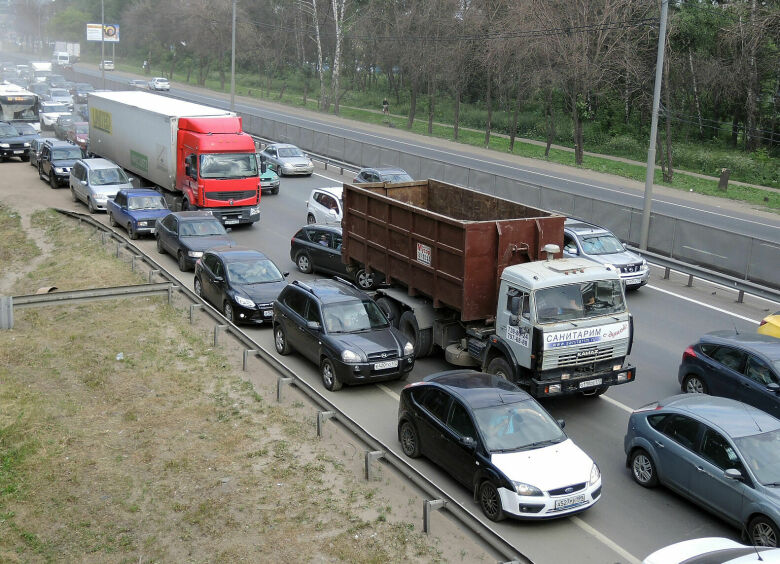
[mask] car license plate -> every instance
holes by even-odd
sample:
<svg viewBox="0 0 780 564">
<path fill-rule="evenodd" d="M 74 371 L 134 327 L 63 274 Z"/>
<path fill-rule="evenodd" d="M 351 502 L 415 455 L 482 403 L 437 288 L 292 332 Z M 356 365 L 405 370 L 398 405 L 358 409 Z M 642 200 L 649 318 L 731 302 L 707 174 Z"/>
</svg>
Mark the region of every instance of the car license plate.
<svg viewBox="0 0 780 564">
<path fill-rule="evenodd" d="M 590 387 L 597 386 L 602 384 L 602 380 L 603 379 L 599 378 L 598 379 L 594 379 L 580 382 L 579 387 L 580 389 Z"/>
<path fill-rule="evenodd" d="M 229 225 L 238 224 L 240 220 L 236 219 L 226 219 L 224 222 L 224 224 Z"/>
<path fill-rule="evenodd" d="M 556 500 L 555 503 L 555 509 L 563 509 L 572 506 L 578 505 L 586 501 L 586 495 L 584 494 L 574 496 L 570 497 Z"/>
<path fill-rule="evenodd" d="M 642 281 L 638 278 L 635 278 L 631 279 L 627 279 L 626 282 L 627 285 L 633 285 L 638 284 Z"/>
<path fill-rule="evenodd" d="M 398 366 L 398 362 L 397 360 L 393 360 L 391 361 L 387 361 L 376 363 L 374 365 L 374 370 L 382 370 L 392 368 L 394 368 Z"/>
<path fill-rule="evenodd" d="M 22 150 L 16 150 L 15 149 L 14 154 L 22 154 L 25 152 Z"/>
<path fill-rule="evenodd" d="M 266 317 L 272 317 L 273 315 L 273 311 L 271 310 L 267 310 L 263 311 L 263 316 Z"/>
</svg>

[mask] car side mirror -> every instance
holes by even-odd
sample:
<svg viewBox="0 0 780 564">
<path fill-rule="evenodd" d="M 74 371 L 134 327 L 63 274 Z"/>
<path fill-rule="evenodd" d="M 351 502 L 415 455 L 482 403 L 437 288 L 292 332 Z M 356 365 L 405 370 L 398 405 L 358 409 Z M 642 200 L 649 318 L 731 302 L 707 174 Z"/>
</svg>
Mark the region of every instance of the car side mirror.
<svg viewBox="0 0 780 564">
<path fill-rule="evenodd" d="M 128 182 L 131 183 L 136 179 L 133 177 L 128 177 Z"/>
<path fill-rule="evenodd" d="M 334 216 L 332 217 L 337 217 L 338 213 L 337 211 L 333 209 L 329 209 L 328 212 L 328 214 Z"/>
<path fill-rule="evenodd" d="M 222 283 L 224 282 L 224 278 L 220 276 L 216 276 L 215 278 L 214 276 L 214 282 L 217 283 Z"/>
<path fill-rule="evenodd" d="M 321 325 L 319 322 L 315 321 L 307 321 L 307 326 L 309 329 L 318 331 L 321 329 Z"/>
<path fill-rule="evenodd" d="M 191 168 L 189 164 L 185 164 L 185 175 L 189 177 L 193 177 L 192 176 Z"/>
<path fill-rule="evenodd" d="M 624 249 L 624 250 L 628 250 L 628 247 L 626 243 L 623 243 L 622 245 Z"/>
<path fill-rule="evenodd" d="M 260 156 L 260 168 L 261 174 L 264 174 L 267 170 L 268 167 L 264 156 Z"/>
<path fill-rule="evenodd" d="M 465 437 L 461 437 L 460 442 L 460 444 L 469 450 L 475 450 L 477 445 L 476 440 L 472 437 L 467 436 Z"/>
<path fill-rule="evenodd" d="M 565 426 L 565 420 L 563 419 L 559 419 L 558 418 L 557 423 L 562 430 Z"/>
<path fill-rule="evenodd" d="M 741 472 L 737 469 L 733 468 L 730 468 L 724 471 L 724 477 L 734 480 L 739 481 L 743 481 L 743 476 Z"/>
<path fill-rule="evenodd" d="M 87 181 L 85 180 L 81 180 L 80 183 L 81 185 L 85 186 L 87 185 Z"/>
<path fill-rule="evenodd" d="M 772 392 L 777 393 L 775 394 L 780 393 L 780 385 L 777 383 L 773 382 L 766 385 L 767 389 Z"/>
<path fill-rule="evenodd" d="M 289 276 L 290 272 L 285 272 L 283 273 L 282 273 L 285 278 Z"/>
</svg>

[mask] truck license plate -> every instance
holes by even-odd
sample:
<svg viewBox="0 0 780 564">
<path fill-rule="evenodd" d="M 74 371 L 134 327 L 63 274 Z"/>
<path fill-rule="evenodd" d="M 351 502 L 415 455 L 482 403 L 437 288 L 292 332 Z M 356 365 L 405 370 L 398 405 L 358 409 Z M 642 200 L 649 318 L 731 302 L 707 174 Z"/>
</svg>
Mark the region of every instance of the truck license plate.
<svg viewBox="0 0 780 564">
<path fill-rule="evenodd" d="M 227 225 L 231 225 L 238 224 L 240 220 L 236 219 L 225 219 L 224 224 Z"/>
<path fill-rule="evenodd" d="M 585 494 L 578 495 L 562 499 L 555 500 L 555 509 L 563 509 L 572 506 L 578 505 L 585 502 L 586 498 Z"/>
<path fill-rule="evenodd" d="M 392 360 L 394 361 L 387 361 L 376 363 L 374 365 L 374 370 L 381 370 L 385 369 L 394 368 L 398 366 L 398 361 L 396 360 Z"/>
<path fill-rule="evenodd" d="M 602 380 L 603 379 L 599 378 L 598 379 L 594 379 L 580 382 L 579 387 L 580 389 L 590 387 L 597 386 L 602 384 Z"/>
</svg>

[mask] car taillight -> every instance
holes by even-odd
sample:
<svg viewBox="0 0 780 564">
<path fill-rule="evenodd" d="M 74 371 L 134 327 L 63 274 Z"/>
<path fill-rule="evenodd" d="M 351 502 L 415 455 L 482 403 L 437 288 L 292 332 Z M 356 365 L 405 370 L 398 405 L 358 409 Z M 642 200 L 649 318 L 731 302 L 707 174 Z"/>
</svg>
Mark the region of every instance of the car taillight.
<svg viewBox="0 0 780 564">
<path fill-rule="evenodd" d="M 697 358 L 697 355 L 692 346 L 688 346 L 685 350 L 683 354 L 682 360 L 685 361 L 692 358 Z"/>
<path fill-rule="evenodd" d="M 765 320 L 761 320 L 760 324 L 759 322 L 759 327 L 764 325 L 768 322 Z"/>
</svg>

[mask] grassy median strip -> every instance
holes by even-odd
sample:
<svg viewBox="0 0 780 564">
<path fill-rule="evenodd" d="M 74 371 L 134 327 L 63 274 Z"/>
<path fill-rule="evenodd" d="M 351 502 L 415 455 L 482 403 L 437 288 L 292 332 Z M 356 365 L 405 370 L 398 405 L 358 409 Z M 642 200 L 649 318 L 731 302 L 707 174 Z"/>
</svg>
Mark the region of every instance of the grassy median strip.
<svg viewBox="0 0 780 564">
<path fill-rule="evenodd" d="M 445 559 L 435 540 L 420 533 L 382 493 L 382 479 L 366 483 L 355 469 L 363 460 L 351 449 L 315 439 L 313 408 L 300 402 L 277 404 L 273 399 L 273 386 L 258 391 L 222 352 L 209 346 L 209 328 L 188 324 L 184 314 L 157 297 L 17 310 L 14 330 L 0 332 L 0 562 L 89 561 L 101 562 L 264 561 L 432 562 Z M 45 229 L 52 251 L 38 267 L 17 282 L 23 288 L 43 285 L 42 279 L 67 289 L 138 282 L 139 275 L 106 251 L 93 231 L 51 212 L 37 213 L 33 221 Z M 17 224 L 0 222 L 0 241 L 5 241 Z M 400 495 L 419 513 L 418 498 L 409 491 Z M 463 550 L 457 558 L 472 561 L 485 557 Z"/>
</svg>

